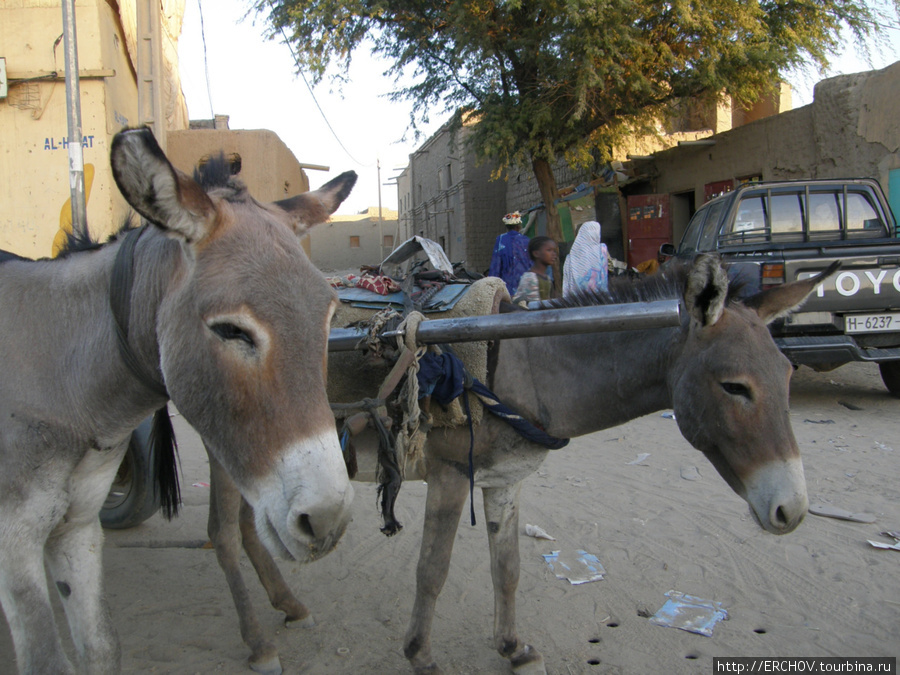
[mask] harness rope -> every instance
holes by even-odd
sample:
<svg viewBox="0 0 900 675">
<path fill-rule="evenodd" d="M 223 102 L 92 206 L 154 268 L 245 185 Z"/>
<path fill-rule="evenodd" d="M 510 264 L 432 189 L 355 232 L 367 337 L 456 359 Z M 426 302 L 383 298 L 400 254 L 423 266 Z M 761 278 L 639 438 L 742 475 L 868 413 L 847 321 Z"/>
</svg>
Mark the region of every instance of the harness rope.
<svg viewBox="0 0 900 675">
<path fill-rule="evenodd" d="M 476 525 L 474 509 L 474 425 L 471 411 L 469 393 L 474 394 L 488 411 L 508 424 L 525 439 L 551 449 L 558 449 L 567 445 L 569 440 L 552 436 L 500 401 L 497 396 L 480 381 L 469 373 L 462 362 L 449 346 L 444 345 L 444 350 L 417 344 L 417 329 L 425 317 L 420 312 L 412 311 L 398 327 L 403 339 L 398 341 L 400 356 L 382 385 L 376 399 L 366 399 L 350 404 L 331 404 L 336 417 L 347 417 L 340 433 L 341 445 L 348 468 L 355 465 L 355 456 L 350 450 L 350 436 L 362 430 L 370 419 L 379 435 L 378 463 L 380 475 L 379 493 L 385 525 L 381 531 L 390 536 L 403 528 L 394 516 L 393 507 L 401 481 L 411 461 L 419 462 L 424 457 L 424 445 L 431 427 L 429 414 L 421 410 L 419 403 L 423 386 L 438 403 L 444 406 L 461 396 L 469 432 L 468 468 L 471 524 Z M 387 418 L 387 400 L 405 373 L 406 379 L 399 395 L 403 416 L 400 427 L 391 444 L 391 434 L 384 422 Z M 383 326 L 387 319 L 375 315 L 367 345 L 377 339 L 375 326 Z M 347 418 L 348 411 L 363 411 Z M 423 361 L 429 365 L 423 375 Z M 398 314 L 391 309 L 384 313 Z"/>
<path fill-rule="evenodd" d="M 420 390 L 418 374 L 421 360 L 429 349 L 424 345 L 419 345 L 416 338 L 419 325 L 426 319 L 421 312 L 413 311 L 408 314 L 406 318 L 398 327 L 398 331 L 402 331 L 403 339 L 401 345 L 401 355 L 407 354 L 412 355 L 412 360 L 406 372 L 406 380 L 399 394 L 403 413 L 402 423 L 397 435 L 397 444 L 398 452 L 403 459 L 404 475 L 408 464 L 417 464 L 424 459 L 424 447 L 427 435 L 432 425 L 431 415 L 423 412 L 419 404 Z"/>
<path fill-rule="evenodd" d="M 396 535 L 403 527 L 394 514 L 394 507 L 406 470 L 409 453 L 408 434 L 405 430 L 409 421 L 409 414 L 405 413 L 401 430 L 395 436 L 390 432 L 391 419 L 387 411 L 387 401 L 405 374 L 409 383 L 409 374 L 417 368 L 418 350 L 408 348 L 404 345 L 396 362 L 382 384 L 375 399 L 368 398 L 349 404 L 330 404 L 335 417 L 346 418 L 339 434 L 343 456 L 351 478 L 355 475 L 357 467 L 355 453 L 350 442 L 351 436 L 362 431 L 370 422 L 376 431 L 378 438 L 377 480 L 383 520 L 382 532 L 388 536 Z M 387 323 L 402 316 L 394 310 L 389 308 L 372 317 L 368 323 L 370 335 L 362 341 L 377 354 L 382 353 L 384 345 L 376 338 Z M 418 430 L 418 411 L 415 425 Z M 403 321 L 401 328 L 407 323 Z"/>
</svg>

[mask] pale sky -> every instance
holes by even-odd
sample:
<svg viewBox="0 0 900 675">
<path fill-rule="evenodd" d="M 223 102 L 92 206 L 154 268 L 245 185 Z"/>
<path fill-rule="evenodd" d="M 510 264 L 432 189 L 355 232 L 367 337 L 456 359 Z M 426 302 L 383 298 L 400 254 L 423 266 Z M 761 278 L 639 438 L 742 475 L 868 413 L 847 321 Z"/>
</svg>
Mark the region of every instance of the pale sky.
<svg viewBox="0 0 900 675">
<path fill-rule="evenodd" d="M 212 119 L 213 113 L 228 115 L 230 129 L 270 129 L 276 133 L 302 164 L 330 166 L 329 172 L 306 169 L 312 190 L 348 169 L 360 174 L 356 187 L 337 213 L 350 215 L 378 205 L 380 186 L 382 207 L 397 209 L 397 186 L 387 184 L 407 165 L 409 155 L 425 140 L 401 142 L 409 122 L 409 107 L 390 103 L 384 96 L 391 91 L 393 80 L 383 75 L 385 67 L 363 52 L 355 56 L 351 72 L 352 82 L 344 87 L 343 95 L 329 92 L 332 85 L 326 81 L 313 90 L 328 123 L 324 119 L 302 79 L 296 75 L 292 55 L 286 45 L 264 39 L 262 20 L 242 19 L 247 4 L 246 0 L 206 0 L 202 2 L 209 84 L 208 89 L 198 0 L 186 0 L 184 23 L 179 44 L 180 76 L 191 119 Z M 425 129 L 433 134 L 447 118 L 439 117 Z M 381 164 L 379 184 L 376 160 Z"/>
<path fill-rule="evenodd" d="M 384 64 L 361 52 L 354 57 L 350 83 L 344 85 L 343 93 L 332 93 L 328 80 L 312 91 L 328 122 L 324 119 L 302 79 L 295 75 L 292 55 L 285 45 L 263 39 L 263 21 L 241 20 L 248 0 L 206 0 L 202 4 L 206 47 L 205 62 L 198 0 L 186 0 L 184 24 L 179 44 L 180 74 L 191 119 L 209 119 L 215 114 L 229 115 L 231 129 L 271 129 L 282 139 L 301 163 L 329 166 L 329 172 L 307 170 L 313 190 L 346 169 L 359 173 L 359 183 L 337 213 L 350 215 L 378 205 L 380 191 L 382 208 L 397 209 L 396 186 L 388 184 L 408 162 L 408 157 L 427 137 L 416 141 L 409 132 L 407 142 L 401 141 L 409 123 L 409 104 L 393 104 L 384 97 L 394 86 L 393 80 L 383 75 Z M 828 76 L 884 67 L 900 59 L 900 30 L 888 30 L 889 44 L 880 48 L 872 47 L 871 62 L 864 59 L 852 43 L 833 63 Z M 811 102 L 813 85 L 822 77 L 805 72 L 792 80 L 794 108 Z M 450 115 L 436 112 L 424 130 L 431 135 Z M 380 182 L 375 161 L 381 163 Z"/>
</svg>

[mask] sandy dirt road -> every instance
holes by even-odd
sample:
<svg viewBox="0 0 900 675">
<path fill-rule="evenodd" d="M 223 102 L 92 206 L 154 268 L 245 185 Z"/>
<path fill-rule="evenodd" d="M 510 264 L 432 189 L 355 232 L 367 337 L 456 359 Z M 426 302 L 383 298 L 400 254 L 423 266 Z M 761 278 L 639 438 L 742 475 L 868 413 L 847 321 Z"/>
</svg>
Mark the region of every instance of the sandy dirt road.
<svg viewBox="0 0 900 675">
<path fill-rule="evenodd" d="M 811 502 L 876 515 L 874 525 L 809 515 L 796 533 L 781 538 L 764 533 L 704 457 L 679 436 L 675 421 L 657 413 L 617 428 L 574 440 L 567 449 L 556 451 L 522 489 L 521 526 L 535 523 L 558 539 L 553 542 L 522 536 L 518 616 L 519 633 L 544 654 L 550 675 L 589 674 L 712 673 L 715 656 L 900 656 L 900 552 L 874 549 L 866 540 L 888 541 L 879 532 L 900 529 L 900 402 L 888 396 L 873 365 L 853 364 L 823 375 L 801 368 L 792 382 L 791 419 L 803 454 Z M 212 550 L 204 549 L 208 469 L 203 449 L 183 420 L 175 419 L 181 442 L 185 515 L 172 524 L 155 517 L 133 530 L 107 533 L 104 554 L 106 590 L 122 644 L 125 673 L 249 673 L 230 596 Z M 379 533 L 374 486 L 358 483 L 353 522 L 334 554 L 305 567 L 281 566 L 298 595 L 313 610 L 316 626 L 285 630 L 257 584 L 252 584 L 261 618 L 275 637 L 286 673 L 318 675 L 341 673 L 409 673 L 401 646 L 412 603 L 425 485 L 405 483 L 397 505 L 404 532 L 389 540 Z M 460 525 L 449 577 L 438 605 L 433 634 L 434 654 L 448 673 L 507 673 L 507 664 L 491 647 L 493 605 L 480 495 L 475 494 L 479 526 Z M 647 617 L 662 606 L 670 589 L 722 603 L 729 616 L 707 637 L 651 623 Z M 577 586 L 556 578 L 541 554 L 577 548 L 595 554 L 608 572 L 604 580 Z M 7 627 L 0 628 L 0 673 L 14 672 L 15 660 Z M 252 567 L 244 561 L 245 577 L 254 581 Z"/>
</svg>

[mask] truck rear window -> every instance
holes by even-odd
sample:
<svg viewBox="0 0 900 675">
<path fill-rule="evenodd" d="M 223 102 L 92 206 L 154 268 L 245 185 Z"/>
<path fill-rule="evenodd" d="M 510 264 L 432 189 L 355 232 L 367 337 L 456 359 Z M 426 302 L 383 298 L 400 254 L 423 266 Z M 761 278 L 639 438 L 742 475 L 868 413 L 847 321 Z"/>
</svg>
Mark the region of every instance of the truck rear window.
<svg viewBox="0 0 900 675">
<path fill-rule="evenodd" d="M 886 225 L 879 216 L 875 208 L 863 194 L 855 193 L 848 193 L 847 200 L 846 228 L 850 236 L 877 237 L 888 236 Z"/>
<path fill-rule="evenodd" d="M 735 216 L 730 227 L 723 231 L 719 239 L 719 245 L 761 242 L 793 242 L 844 239 L 876 238 L 888 236 L 886 225 L 865 193 L 857 192 L 820 191 L 808 193 L 804 192 L 782 192 L 765 195 L 747 195 L 737 204 Z"/>
<path fill-rule="evenodd" d="M 832 192 L 826 193 L 811 193 L 809 197 L 810 223 L 810 234 L 821 233 L 828 233 L 832 237 L 841 230 L 840 218 L 841 204 L 840 195 Z"/>
<path fill-rule="evenodd" d="M 771 196 L 771 225 L 773 237 L 782 240 L 802 240 L 803 234 L 803 210 L 802 203 L 803 195 L 795 194 L 780 194 Z"/>
</svg>

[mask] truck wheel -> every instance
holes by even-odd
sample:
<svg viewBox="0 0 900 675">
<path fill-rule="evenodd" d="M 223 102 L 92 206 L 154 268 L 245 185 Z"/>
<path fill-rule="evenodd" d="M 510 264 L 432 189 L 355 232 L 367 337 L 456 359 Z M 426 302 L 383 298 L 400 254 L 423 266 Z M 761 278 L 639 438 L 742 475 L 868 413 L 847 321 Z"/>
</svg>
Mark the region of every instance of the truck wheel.
<svg viewBox="0 0 900 675">
<path fill-rule="evenodd" d="M 886 387 L 891 394 L 896 397 L 900 397 L 900 361 L 879 362 L 879 366 L 882 379 Z"/>
<path fill-rule="evenodd" d="M 149 417 L 132 433 L 128 449 L 119 468 L 106 500 L 100 512 L 101 523 L 104 528 L 115 529 L 124 529 L 133 527 L 145 521 L 160 509 L 160 493 L 155 488 L 155 479 L 149 442 L 149 438 L 153 417 Z"/>
</svg>

